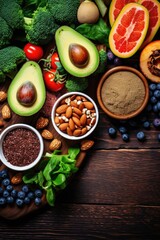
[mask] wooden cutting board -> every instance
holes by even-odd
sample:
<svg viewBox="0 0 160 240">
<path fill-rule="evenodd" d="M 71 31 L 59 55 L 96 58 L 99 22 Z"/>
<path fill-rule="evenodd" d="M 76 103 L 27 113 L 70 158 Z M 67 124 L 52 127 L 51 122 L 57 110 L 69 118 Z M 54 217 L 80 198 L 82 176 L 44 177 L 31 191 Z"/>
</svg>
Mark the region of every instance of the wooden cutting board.
<svg viewBox="0 0 160 240">
<path fill-rule="evenodd" d="M 18 123 L 24 123 L 29 124 L 34 127 L 35 127 L 37 119 L 41 116 L 46 116 L 49 120 L 49 124 L 47 127 L 48 131 L 49 130 L 53 133 L 54 137 L 62 141 L 62 145 L 61 149 L 64 154 L 68 152 L 68 149 L 71 145 L 73 148 L 75 144 L 80 146 L 80 142 L 77 141 L 75 142 L 67 140 L 58 135 L 58 134 L 54 129 L 51 122 L 50 116 L 52 107 L 57 98 L 63 94 L 65 92 L 61 91 L 60 93 L 54 94 L 47 92 L 46 102 L 45 103 L 43 107 L 38 114 L 35 115 L 30 117 L 23 117 L 16 115 L 13 111 L 12 113 L 12 117 L 8 120 L 4 122 L 4 127 L 0 127 L 0 133 L 7 127 L 13 124 Z M 19 218 L 36 210 L 48 204 L 44 195 L 42 198 L 42 204 L 38 207 L 33 203 L 32 202 L 29 206 L 25 206 L 21 208 L 17 207 L 16 204 L 10 206 L 8 205 L 3 208 L 1 206 L 0 211 L 0 216 L 1 216 L 7 219 L 15 219 Z M 85 151 L 81 151 L 78 156 L 77 158 L 77 162 L 76 163 L 77 167 L 80 167 L 82 163 L 85 158 L 86 153 Z M 0 84 L 0 91 L 4 91 L 7 92 L 7 89 L 9 85 L 9 81 L 4 84 Z M 46 140 L 44 140 L 44 153 L 46 152 L 50 152 L 49 149 L 49 145 L 50 141 Z M 4 103 L 0 103 L 0 119 L 2 119 L 2 117 L 1 110 L 4 105 L 7 104 L 7 99 Z M 8 169 L 10 175 L 12 176 L 16 174 L 16 172 Z M 4 169 L 5 167 L 0 161 L 0 170 Z M 20 190 L 21 186 L 22 185 L 20 185 L 16 187 Z"/>
</svg>

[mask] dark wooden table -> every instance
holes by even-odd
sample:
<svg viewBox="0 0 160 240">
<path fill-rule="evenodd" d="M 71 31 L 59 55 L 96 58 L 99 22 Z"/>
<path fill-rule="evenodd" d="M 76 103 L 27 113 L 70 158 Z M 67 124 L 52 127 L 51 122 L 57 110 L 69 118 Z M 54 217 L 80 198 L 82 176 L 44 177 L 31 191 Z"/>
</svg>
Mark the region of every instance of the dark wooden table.
<svg viewBox="0 0 160 240">
<path fill-rule="evenodd" d="M 146 142 L 140 143 L 136 138 L 136 133 L 138 129 L 130 130 L 130 141 L 127 143 L 123 141 L 119 132 L 115 139 L 111 139 L 108 134 L 108 128 L 116 124 L 105 115 L 100 108 L 100 118 L 98 126 L 92 137 L 95 142 L 94 147 L 88 151 L 85 160 L 73 180 L 57 199 L 56 204 L 54 208 L 47 206 L 20 219 L 12 221 L 0 218 L 0 239 L 59 239 L 75 239 L 108 239 L 145 240 L 160 239 L 160 150 L 159 146 L 160 144 L 157 140 L 157 135 L 158 131 L 153 127 L 149 130 L 145 130 L 146 136 Z M 95 87 L 90 95 L 96 100 L 96 88 L 98 80 L 94 79 L 92 83 Z"/>
</svg>

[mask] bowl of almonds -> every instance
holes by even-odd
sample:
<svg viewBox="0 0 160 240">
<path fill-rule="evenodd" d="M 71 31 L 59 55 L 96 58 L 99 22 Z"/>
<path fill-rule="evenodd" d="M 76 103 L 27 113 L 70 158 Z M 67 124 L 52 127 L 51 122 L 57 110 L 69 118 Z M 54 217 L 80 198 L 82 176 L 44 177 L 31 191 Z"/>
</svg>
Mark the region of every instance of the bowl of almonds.
<svg viewBox="0 0 160 240">
<path fill-rule="evenodd" d="M 95 129 L 97 125 L 99 118 L 99 114 L 97 106 L 93 100 L 92 98 L 85 94 L 80 92 L 68 92 L 57 99 L 52 109 L 51 117 L 53 125 L 56 131 L 63 137 L 70 140 L 78 140 L 83 139 L 90 135 Z"/>
</svg>

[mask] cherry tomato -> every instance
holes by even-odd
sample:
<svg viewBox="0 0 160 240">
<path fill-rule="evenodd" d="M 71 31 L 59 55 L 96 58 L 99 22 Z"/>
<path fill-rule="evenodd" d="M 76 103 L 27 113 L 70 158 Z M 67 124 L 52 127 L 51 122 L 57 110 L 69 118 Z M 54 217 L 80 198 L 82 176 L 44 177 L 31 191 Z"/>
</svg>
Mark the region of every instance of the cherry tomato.
<svg viewBox="0 0 160 240">
<path fill-rule="evenodd" d="M 42 58 L 43 54 L 43 50 L 41 46 L 35 45 L 31 43 L 27 43 L 24 47 L 24 50 L 26 57 L 29 59 L 27 60 L 38 61 Z"/>
<path fill-rule="evenodd" d="M 66 84 L 56 81 L 55 82 L 55 78 L 56 70 L 54 69 L 50 69 L 49 71 L 45 70 L 43 72 L 44 81 L 46 86 L 48 90 L 55 92 L 57 92 L 61 90 L 64 86 Z"/>
<path fill-rule="evenodd" d="M 55 64 L 60 62 L 60 60 L 57 52 L 54 52 L 51 57 L 51 68 L 56 70 L 57 68 L 57 64 Z"/>
</svg>

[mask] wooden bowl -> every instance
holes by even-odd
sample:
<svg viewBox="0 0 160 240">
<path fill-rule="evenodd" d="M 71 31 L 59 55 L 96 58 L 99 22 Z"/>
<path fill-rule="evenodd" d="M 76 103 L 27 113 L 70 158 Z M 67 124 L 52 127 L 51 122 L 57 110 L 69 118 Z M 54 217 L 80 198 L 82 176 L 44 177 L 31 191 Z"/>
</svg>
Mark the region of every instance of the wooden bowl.
<svg viewBox="0 0 160 240">
<path fill-rule="evenodd" d="M 103 111 L 109 116 L 116 119 L 123 120 L 129 119 L 136 116 L 141 113 L 146 106 L 149 98 L 149 89 L 147 80 L 141 72 L 131 67 L 125 66 L 119 66 L 111 69 L 106 72 L 102 77 L 98 85 L 97 92 L 97 96 L 98 102 Z M 133 96 L 130 99 L 129 96 Z M 128 100 L 126 96 L 128 96 Z M 137 91 L 136 89 L 137 86 Z M 134 101 L 135 98 L 135 103 Z"/>
</svg>

